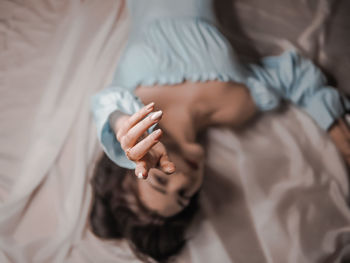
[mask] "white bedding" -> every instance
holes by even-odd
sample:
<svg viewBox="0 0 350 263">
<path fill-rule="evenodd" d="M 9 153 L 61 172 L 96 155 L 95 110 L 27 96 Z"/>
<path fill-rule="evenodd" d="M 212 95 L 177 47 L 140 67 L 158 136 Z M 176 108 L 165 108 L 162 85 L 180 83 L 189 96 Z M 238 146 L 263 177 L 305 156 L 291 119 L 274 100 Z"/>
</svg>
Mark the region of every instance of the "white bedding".
<svg viewBox="0 0 350 263">
<path fill-rule="evenodd" d="M 110 0 L 101 1 L 53 0 L 4 1 L 0 3 L 0 215 L 0 262 L 138 262 L 123 241 L 104 242 L 93 236 L 88 227 L 87 219 L 91 197 L 89 182 L 93 165 L 100 152 L 89 108 L 89 97 L 108 84 L 127 36 L 128 20 L 124 1 Z M 337 262 L 349 248 L 350 213 L 346 202 L 349 192 L 345 166 L 330 139 L 301 111 L 290 105 L 284 112 L 267 114 L 258 119 L 248 130 L 236 132 L 226 129 L 212 129 L 208 135 L 208 148 L 207 175 L 201 198 L 202 208 L 197 227 L 192 229 L 193 237 L 176 262 L 241 262 L 245 263 L 284 262 Z M 223 23 L 231 28 L 231 35 L 243 57 L 252 55 L 245 45 L 248 36 L 260 54 L 274 53 L 293 43 L 334 75 L 343 90 L 348 90 L 350 63 L 350 49 L 342 48 L 350 43 L 350 38 L 340 37 L 350 33 L 343 20 L 346 2 L 328 0 L 310 1 L 245 0 L 234 2 L 230 0 L 219 4 L 229 6 L 222 15 Z M 239 21 L 245 33 L 235 34 L 234 21 Z"/>
</svg>

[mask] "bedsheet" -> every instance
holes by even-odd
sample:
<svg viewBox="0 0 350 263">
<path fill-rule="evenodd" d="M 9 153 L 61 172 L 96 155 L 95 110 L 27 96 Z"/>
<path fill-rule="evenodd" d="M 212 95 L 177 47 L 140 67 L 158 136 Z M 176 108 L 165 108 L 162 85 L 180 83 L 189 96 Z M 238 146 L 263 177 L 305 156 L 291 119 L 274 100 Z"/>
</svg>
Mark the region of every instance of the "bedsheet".
<svg viewBox="0 0 350 263">
<path fill-rule="evenodd" d="M 138 262 L 124 241 L 101 241 L 91 233 L 87 220 L 91 198 L 89 181 L 94 163 L 101 153 L 89 109 L 89 99 L 92 94 L 106 86 L 110 80 L 127 37 L 129 23 L 124 1 L 114 0 L 97 1 L 89 0 L 38 0 L 16 1 L 2 0 L 0 4 L 0 229 L 0 262 L 73 262 Z M 190 231 L 191 238 L 182 253 L 176 257 L 175 262 L 197 263 L 204 262 L 297 263 L 308 262 L 339 262 L 346 259 L 349 249 L 350 212 L 347 204 L 349 193 L 346 169 L 341 157 L 328 137 L 306 114 L 289 104 L 284 111 L 261 115 L 248 129 L 237 131 L 226 129 L 211 129 L 207 136 L 207 152 L 206 177 L 201 196 L 202 209 Z M 275 0 L 216 1 L 216 7 L 222 27 L 243 59 L 254 60 L 263 55 L 277 53 L 291 45 L 296 46 L 333 76 L 341 90 L 348 92 L 350 61 L 350 33 L 346 18 L 349 7 L 348 1 L 322 0 L 279 1 Z"/>
</svg>

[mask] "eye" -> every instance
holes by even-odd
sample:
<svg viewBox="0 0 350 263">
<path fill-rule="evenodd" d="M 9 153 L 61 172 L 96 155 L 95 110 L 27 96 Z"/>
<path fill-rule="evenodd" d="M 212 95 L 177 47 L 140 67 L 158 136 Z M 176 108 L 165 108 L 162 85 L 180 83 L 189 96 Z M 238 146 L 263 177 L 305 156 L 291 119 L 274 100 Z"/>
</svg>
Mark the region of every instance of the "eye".
<svg viewBox="0 0 350 263">
<path fill-rule="evenodd" d="M 157 175 L 154 175 L 154 177 L 157 182 L 158 183 L 163 186 L 166 186 L 168 182 L 168 179 L 165 178 Z"/>
</svg>

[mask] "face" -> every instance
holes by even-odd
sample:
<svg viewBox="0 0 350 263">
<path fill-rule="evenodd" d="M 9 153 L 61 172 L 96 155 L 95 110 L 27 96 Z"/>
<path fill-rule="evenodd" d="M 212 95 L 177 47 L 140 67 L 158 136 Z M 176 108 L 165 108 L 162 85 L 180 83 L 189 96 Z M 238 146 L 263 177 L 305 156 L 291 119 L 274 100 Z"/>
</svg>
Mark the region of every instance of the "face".
<svg viewBox="0 0 350 263">
<path fill-rule="evenodd" d="M 203 160 L 195 164 L 187 160 L 174 150 L 167 147 L 170 160 L 176 165 L 176 173 L 169 175 L 156 168 L 150 169 L 148 177 L 146 180 L 138 180 L 137 183 L 139 197 L 144 206 L 162 216 L 166 217 L 170 217 L 178 213 L 189 204 L 191 198 L 201 187 L 203 179 Z"/>
</svg>

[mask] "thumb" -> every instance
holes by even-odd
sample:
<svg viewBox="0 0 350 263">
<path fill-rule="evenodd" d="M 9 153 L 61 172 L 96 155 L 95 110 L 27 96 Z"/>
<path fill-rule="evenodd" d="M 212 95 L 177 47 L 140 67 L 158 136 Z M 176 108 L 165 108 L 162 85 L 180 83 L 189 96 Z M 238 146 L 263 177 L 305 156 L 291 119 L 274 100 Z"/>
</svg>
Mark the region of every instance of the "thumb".
<svg viewBox="0 0 350 263">
<path fill-rule="evenodd" d="M 149 171 L 148 167 L 147 162 L 143 160 L 141 160 L 136 162 L 135 175 L 140 179 L 146 179 L 148 176 L 148 169 Z"/>
<path fill-rule="evenodd" d="M 174 163 L 170 161 L 165 149 L 161 156 L 159 162 L 159 164 L 163 171 L 168 174 L 174 173 L 176 169 Z"/>
</svg>

